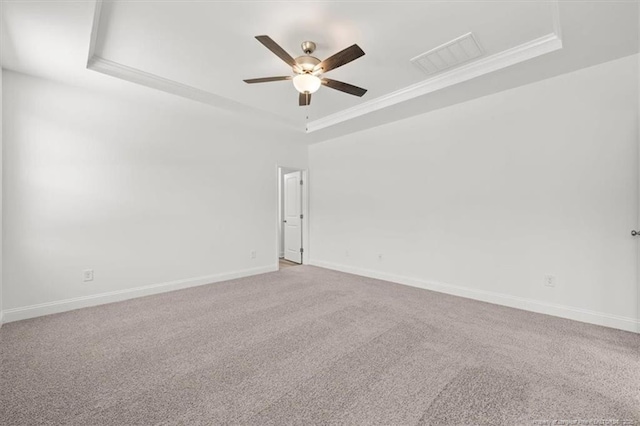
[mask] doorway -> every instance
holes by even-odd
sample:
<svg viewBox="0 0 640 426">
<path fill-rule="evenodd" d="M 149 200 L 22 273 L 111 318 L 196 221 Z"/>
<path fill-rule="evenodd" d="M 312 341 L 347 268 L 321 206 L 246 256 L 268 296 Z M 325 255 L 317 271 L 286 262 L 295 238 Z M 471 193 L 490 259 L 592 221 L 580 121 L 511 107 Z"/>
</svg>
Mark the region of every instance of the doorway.
<svg viewBox="0 0 640 426">
<path fill-rule="evenodd" d="M 306 263 L 305 258 L 306 232 L 307 228 L 306 203 L 306 170 L 284 167 L 278 167 L 278 264 L 280 269 L 296 266 Z"/>
</svg>

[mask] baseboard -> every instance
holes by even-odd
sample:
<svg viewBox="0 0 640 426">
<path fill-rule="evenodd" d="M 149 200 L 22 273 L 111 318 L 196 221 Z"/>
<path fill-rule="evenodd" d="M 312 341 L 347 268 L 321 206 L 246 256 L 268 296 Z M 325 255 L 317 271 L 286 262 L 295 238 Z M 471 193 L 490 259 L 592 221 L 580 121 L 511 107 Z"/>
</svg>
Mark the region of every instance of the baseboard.
<svg viewBox="0 0 640 426">
<path fill-rule="evenodd" d="M 614 315 L 569 306 L 559 305 L 541 301 L 454 285 L 408 277 L 345 265 L 311 259 L 309 264 L 320 267 L 401 284 L 439 292 L 515 308 L 564 318 L 618 329 L 632 332 L 640 333 L 640 320 L 633 318 Z"/>
<path fill-rule="evenodd" d="M 2 319 L 5 323 L 83 308 L 105 304 L 187 288 L 270 272 L 279 270 L 277 265 L 268 266 L 248 269 L 226 273 L 199 277 L 156 284 L 116 291 L 33 305 L 29 306 L 4 310 Z"/>
</svg>

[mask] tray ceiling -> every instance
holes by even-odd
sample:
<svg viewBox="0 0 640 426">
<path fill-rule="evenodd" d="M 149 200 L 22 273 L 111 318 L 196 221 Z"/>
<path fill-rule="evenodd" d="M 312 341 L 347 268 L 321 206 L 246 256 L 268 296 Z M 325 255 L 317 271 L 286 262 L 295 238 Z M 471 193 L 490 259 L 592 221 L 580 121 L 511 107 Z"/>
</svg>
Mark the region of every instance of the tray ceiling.
<svg viewBox="0 0 640 426">
<path fill-rule="evenodd" d="M 554 2 L 324 2 L 136 2 L 104 1 L 98 21 L 94 53 L 101 58 L 216 95 L 283 118 L 302 128 L 308 123 L 387 95 L 430 78 L 409 62 L 414 57 L 471 31 L 480 43 L 486 58 L 554 32 Z M 255 40 L 254 35 L 268 34 L 294 57 L 302 54 L 300 43 L 305 40 L 316 41 L 318 48 L 314 54 L 322 59 L 354 43 L 358 43 L 366 52 L 365 56 L 326 76 L 367 88 L 368 92 L 362 99 L 325 88 L 314 94 L 311 107 L 297 106 L 297 93 L 289 81 L 248 86 L 242 80 L 246 78 L 286 75 L 291 72 L 284 63 Z"/>
<path fill-rule="evenodd" d="M 123 1 L 49 1 L 17 0 L 2 3 L 1 54 L 2 68 L 108 92 L 142 101 L 180 103 L 182 108 L 209 110 L 203 103 L 223 109 L 232 118 L 253 125 L 267 124 L 311 143 L 393 121 L 618 58 L 638 52 L 638 2 L 621 1 L 481 1 L 333 2 Z M 297 106 L 297 93 L 289 81 L 246 86 L 242 79 L 287 74 L 287 66 L 253 38 L 260 34 L 268 34 L 294 56 L 301 54 L 299 44 L 306 39 L 318 43 L 316 55 L 322 59 L 356 42 L 367 55 L 326 75 L 330 78 L 355 84 L 370 90 L 362 99 L 323 87 L 314 95 L 311 107 Z M 413 64 L 410 59 L 471 32 L 484 53 L 471 61 L 429 76 Z M 161 92 L 173 93 L 201 103 L 182 101 Z M 152 92 L 142 86 L 160 89 Z"/>
</svg>

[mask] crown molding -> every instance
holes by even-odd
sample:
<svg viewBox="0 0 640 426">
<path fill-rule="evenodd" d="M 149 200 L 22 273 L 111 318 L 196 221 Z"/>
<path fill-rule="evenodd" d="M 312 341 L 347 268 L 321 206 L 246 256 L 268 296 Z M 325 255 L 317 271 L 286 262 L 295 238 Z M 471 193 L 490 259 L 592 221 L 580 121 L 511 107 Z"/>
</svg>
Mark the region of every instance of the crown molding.
<svg viewBox="0 0 640 426">
<path fill-rule="evenodd" d="M 560 7 L 559 0 L 551 0 L 550 3 L 552 19 L 553 29 L 553 33 L 562 41 L 562 32 L 560 16 Z"/>
<path fill-rule="evenodd" d="M 562 40 L 555 32 L 493 55 L 475 61 L 428 79 L 336 113 L 312 121 L 307 124 L 307 133 L 311 133 L 364 115 L 375 111 L 380 110 L 447 87 L 455 85 L 489 73 L 511 66 L 562 48 Z"/>
<path fill-rule="evenodd" d="M 94 11 L 93 21 L 91 29 L 88 56 L 88 61 L 87 68 L 91 60 L 94 56 L 96 48 L 98 41 L 99 32 L 98 32 L 101 15 L 102 10 L 103 0 L 96 0 Z"/>
<path fill-rule="evenodd" d="M 559 0 L 549 0 L 551 12 L 553 32 L 549 34 L 498 53 L 475 61 L 425 80 L 336 113 L 315 120 L 308 123 L 306 132 L 310 133 L 371 113 L 456 84 L 523 62 L 563 48 Z"/>
<path fill-rule="evenodd" d="M 261 119 L 266 123 L 283 125 L 301 130 L 290 120 L 279 115 L 258 109 L 206 91 L 149 73 L 106 59 L 94 54 L 88 61 L 87 68 L 94 71 L 148 87 L 220 108 L 226 111 L 252 115 Z"/>
</svg>

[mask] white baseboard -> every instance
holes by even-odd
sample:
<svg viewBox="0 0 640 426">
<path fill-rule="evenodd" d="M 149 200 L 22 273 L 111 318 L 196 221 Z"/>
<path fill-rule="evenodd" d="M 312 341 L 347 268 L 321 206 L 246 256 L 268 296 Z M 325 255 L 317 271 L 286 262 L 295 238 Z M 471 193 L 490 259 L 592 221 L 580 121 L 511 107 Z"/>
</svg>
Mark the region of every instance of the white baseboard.
<svg viewBox="0 0 640 426">
<path fill-rule="evenodd" d="M 453 295 L 515 308 L 574 320 L 633 332 L 640 333 L 640 320 L 634 318 L 620 316 L 568 306 L 559 305 L 541 301 L 465 287 L 408 277 L 345 265 L 311 259 L 309 263 L 311 265 L 353 274 L 392 282 Z"/>
<path fill-rule="evenodd" d="M 182 289 L 250 276 L 269 272 L 278 271 L 278 264 L 269 266 L 248 269 L 226 273 L 199 277 L 156 284 L 116 291 L 39 304 L 4 310 L 2 321 L 5 323 L 83 308 L 120 301 Z"/>
</svg>

